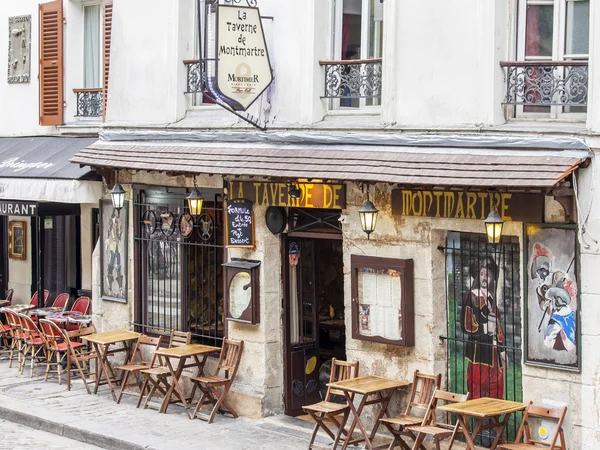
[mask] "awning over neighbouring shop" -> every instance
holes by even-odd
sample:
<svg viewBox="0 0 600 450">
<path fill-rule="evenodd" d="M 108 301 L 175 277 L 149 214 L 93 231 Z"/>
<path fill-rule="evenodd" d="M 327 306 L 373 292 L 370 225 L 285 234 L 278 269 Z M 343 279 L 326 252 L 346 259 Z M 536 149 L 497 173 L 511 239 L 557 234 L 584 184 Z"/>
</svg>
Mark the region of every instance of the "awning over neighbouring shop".
<svg viewBox="0 0 600 450">
<path fill-rule="evenodd" d="M 56 137 L 40 136 L 38 137 L 24 137 L 0 138 L 0 199 L 29 200 L 44 202 L 77 203 L 96 203 L 103 195 L 103 187 L 99 176 L 89 167 L 82 167 L 69 161 L 79 151 L 95 142 L 98 139 L 83 137 Z"/>
<path fill-rule="evenodd" d="M 537 148 L 533 145 L 515 148 L 463 146 L 424 146 L 414 145 L 300 144 L 272 144 L 249 142 L 150 142 L 98 141 L 81 150 L 71 161 L 83 165 L 113 169 L 132 169 L 176 173 L 229 175 L 271 177 L 282 179 L 307 178 L 313 179 L 382 182 L 424 186 L 451 186 L 523 188 L 549 188 L 561 181 L 593 154 L 581 141 L 565 148 Z"/>
</svg>

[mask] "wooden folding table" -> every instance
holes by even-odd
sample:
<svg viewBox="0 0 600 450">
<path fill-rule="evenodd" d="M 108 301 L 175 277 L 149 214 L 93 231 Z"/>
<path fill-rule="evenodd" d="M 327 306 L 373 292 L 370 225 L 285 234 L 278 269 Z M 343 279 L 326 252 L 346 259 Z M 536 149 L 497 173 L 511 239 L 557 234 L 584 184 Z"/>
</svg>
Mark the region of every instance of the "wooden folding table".
<svg viewBox="0 0 600 450">
<path fill-rule="evenodd" d="M 169 404 L 174 393 L 178 396 L 183 405 L 186 412 L 191 419 L 188 408 L 190 407 L 183 391 L 180 381 L 184 369 L 194 367 L 196 371 L 195 377 L 202 376 L 205 363 L 209 354 L 220 351 L 220 348 L 211 346 L 196 344 L 188 344 L 183 346 L 160 349 L 155 351 L 155 355 L 163 358 L 172 378 L 171 382 L 161 405 L 160 412 L 166 413 Z M 174 369 L 170 359 L 177 359 L 178 361 L 176 369 Z M 193 398 L 196 389 L 195 385 L 189 398 Z M 186 364 L 187 358 L 193 358 L 194 362 Z M 200 361 L 199 356 L 203 356 Z"/>
<path fill-rule="evenodd" d="M 411 383 L 407 381 L 392 379 L 376 376 L 364 376 L 331 383 L 327 383 L 329 387 L 343 391 L 354 417 L 346 436 L 342 449 L 345 450 L 350 443 L 365 441 L 365 446 L 370 449 L 374 448 L 372 442 L 379 426 L 379 419 L 385 415 L 388 416 L 387 407 L 393 394 L 396 390 L 410 385 Z M 381 408 L 378 414 L 375 418 L 375 424 L 370 434 L 368 434 L 360 418 L 362 411 L 366 405 L 380 404 Z M 357 425 L 364 439 L 357 441 L 352 439 L 352 433 Z M 362 397 L 357 407 L 353 404 L 354 395 L 360 395 Z M 370 399 L 368 398 L 375 395 L 375 398 Z"/>
<path fill-rule="evenodd" d="M 93 344 L 99 359 L 100 369 L 100 373 L 93 394 L 97 393 L 103 375 L 110 389 L 114 400 L 116 401 L 116 396 L 115 391 L 119 389 L 119 385 L 113 383 L 119 380 L 114 376 L 114 371 L 107 356 L 120 352 L 125 352 L 125 362 L 129 361 L 132 349 L 132 342 L 137 340 L 141 334 L 130 330 L 117 330 L 81 336 L 81 338 Z M 124 348 L 111 350 L 110 347 L 121 342 Z"/>
<path fill-rule="evenodd" d="M 503 436 L 503 433 L 511 414 L 518 411 L 523 411 L 527 405 L 517 402 L 494 398 L 484 397 L 463 402 L 439 406 L 437 409 L 456 414 L 467 443 L 467 449 L 476 450 L 474 441 L 477 435 L 481 430 L 492 429 L 497 429 L 497 435 L 489 450 L 494 450 L 500 441 L 506 442 Z M 468 420 L 469 416 L 475 418 L 475 425 L 471 434 L 469 433 Z M 483 425 L 485 420 L 490 420 L 491 423 Z"/>
</svg>

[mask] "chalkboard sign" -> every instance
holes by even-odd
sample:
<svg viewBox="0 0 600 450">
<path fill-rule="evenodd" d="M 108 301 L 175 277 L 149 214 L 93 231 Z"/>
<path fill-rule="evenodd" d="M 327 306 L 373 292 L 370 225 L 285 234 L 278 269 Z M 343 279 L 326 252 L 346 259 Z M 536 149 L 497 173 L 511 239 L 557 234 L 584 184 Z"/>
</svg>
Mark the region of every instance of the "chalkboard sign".
<svg viewBox="0 0 600 450">
<path fill-rule="evenodd" d="M 250 200 L 239 198 L 237 199 L 232 199 L 227 202 L 227 209 L 226 232 L 227 240 L 226 247 L 254 248 L 254 229 L 253 204 Z"/>
</svg>

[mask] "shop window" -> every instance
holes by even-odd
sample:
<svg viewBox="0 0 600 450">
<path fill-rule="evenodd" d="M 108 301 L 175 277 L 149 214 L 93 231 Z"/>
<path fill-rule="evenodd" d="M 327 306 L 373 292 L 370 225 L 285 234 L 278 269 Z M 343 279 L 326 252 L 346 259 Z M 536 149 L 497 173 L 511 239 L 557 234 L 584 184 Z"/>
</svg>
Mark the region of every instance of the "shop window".
<svg viewBox="0 0 600 450">
<path fill-rule="evenodd" d="M 516 106 L 515 114 L 553 117 L 584 118 L 587 111 L 588 76 L 590 0 L 520 0 L 518 9 L 517 52 L 517 63 L 507 63 L 507 96 L 506 103 Z"/>
</svg>

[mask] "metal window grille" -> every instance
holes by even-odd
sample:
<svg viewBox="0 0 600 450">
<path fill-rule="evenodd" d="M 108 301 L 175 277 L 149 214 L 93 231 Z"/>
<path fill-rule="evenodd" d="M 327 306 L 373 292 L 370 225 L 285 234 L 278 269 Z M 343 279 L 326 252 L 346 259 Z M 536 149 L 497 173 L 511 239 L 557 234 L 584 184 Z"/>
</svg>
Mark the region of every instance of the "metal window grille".
<svg viewBox="0 0 600 450">
<path fill-rule="evenodd" d="M 522 402 L 521 342 L 521 309 L 520 252 L 518 239 L 514 237 L 504 238 L 499 245 L 487 244 L 487 235 L 450 232 L 445 250 L 447 296 L 447 334 L 439 337 L 447 343 L 447 371 L 448 389 L 453 392 L 464 393 L 471 391 L 471 398 L 486 397 L 496 397 Z M 478 287 L 480 283 L 477 277 L 483 267 L 493 267 L 495 262 L 496 268 L 494 286 L 488 287 L 498 310 L 472 308 L 471 313 L 475 319 L 466 313 L 473 294 L 486 292 Z M 507 427 L 509 441 L 514 439 L 522 416 L 514 413 Z M 479 444 L 489 447 L 495 438 L 494 430 L 485 430 L 478 435 Z M 478 313 L 490 317 L 497 319 L 495 327 L 490 327 L 490 321 L 483 327 L 484 319 L 478 320 Z M 498 382 L 499 372 L 492 367 L 502 362 L 503 366 L 501 389 Z M 472 331 L 477 327 L 479 333 L 466 332 L 466 325 L 473 320 Z M 482 356 L 487 353 L 491 360 L 485 361 Z"/>
<path fill-rule="evenodd" d="M 174 203 L 172 198 L 157 201 L 141 193 L 139 202 L 134 204 L 136 221 L 134 240 L 136 244 L 136 286 L 138 294 L 137 327 L 146 333 L 168 334 L 172 329 L 191 332 L 195 342 L 220 346 L 224 335 L 222 262 L 224 253 L 223 234 L 223 211 L 222 194 L 215 194 L 212 199 L 206 197 L 201 215 L 194 219 L 189 215 L 183 197 Z M 191 218 L 193 225 L 190 229 Z"/>
</svg>

